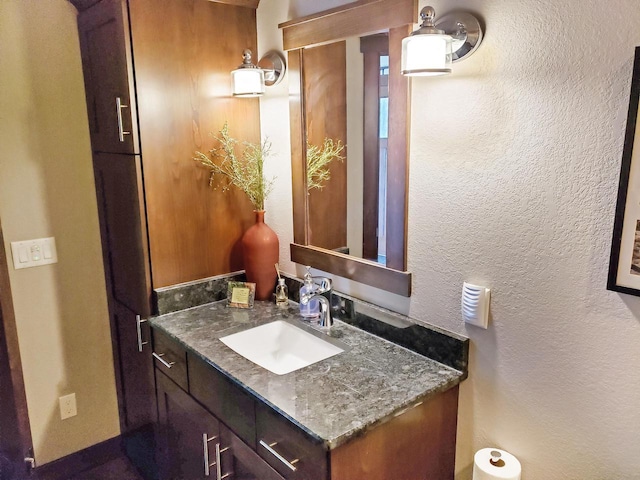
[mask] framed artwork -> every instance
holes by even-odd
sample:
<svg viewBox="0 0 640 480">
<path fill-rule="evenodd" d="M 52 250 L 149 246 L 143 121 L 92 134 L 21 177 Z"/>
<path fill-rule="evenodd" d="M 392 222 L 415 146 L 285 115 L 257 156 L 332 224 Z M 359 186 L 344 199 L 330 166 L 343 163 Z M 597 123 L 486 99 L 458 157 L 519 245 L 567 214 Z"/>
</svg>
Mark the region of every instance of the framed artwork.
<svg viewBox="0 0 640 480">
<path fill-rule="evenodd" d="M 228 282 L 227 303 L 227 307 L 240 308 L 253 308 L 254 304 L 255 290 L 256 284 L 248 282 Z"/>
<path fill-rule="evenodd" d="M 640 296 L 640 120 L 638 111 L 640 94 L 640 47 L 636 47 L 630 99 L 618 193 L 608 278 L 607 289 L 624 293 Z"/>
</svg>

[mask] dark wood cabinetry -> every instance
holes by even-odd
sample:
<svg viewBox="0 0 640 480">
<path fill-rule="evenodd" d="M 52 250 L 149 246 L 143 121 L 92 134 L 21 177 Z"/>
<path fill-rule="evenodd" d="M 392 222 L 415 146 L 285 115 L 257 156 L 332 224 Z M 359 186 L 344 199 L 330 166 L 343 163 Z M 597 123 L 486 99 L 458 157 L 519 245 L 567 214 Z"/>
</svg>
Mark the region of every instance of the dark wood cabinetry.
<svg viewBox="0 0 640 480">
<path fill-rule="evenodd" d="M 218 131 L 227 122 L 233 136 L 241 141 L 260 142 L 259 104 L 257 99 L 236 99 L 230 96 L 230 72 L 238 66 L 244 48 L 256 49 L 256 14 L 255 9 L 204 0 L 135 0 L 102 0 L 79 14 L 79 29 L 91 140 L 94 153 L 140 155 L 136 161 L 137 196 L 130 195 L 120 201 L 123 207 L 129 202 L 131 212 L 140 210 L 143 230 L 129 232 L 144 248 L 151 274 L 145 281 L 149 290 L 243 269 L 242 253 L 238 245 L 244 232 L 254 221 L 250 203 L 244 194 L 232 188 L 229 192 L 209 188 L 209 172 L 192 159 L 196 150 L 207 151 L 215 145 L 209 133 Z M 127 193 L 134 193 L 130 188 L 133 170 L 129 170 L 125 179 Z M 120 222 L 105 218 L 106 227 L 121 228 Z M 110 168 L 107 162 L 102 162 L 102 173 Z M 110 172 L 117 179 L 124 172 Z M 220 38 L 224 38 L 224 48 L 220 48 Z"/>
<path fill-rule="evenodd" d="M 132 53 L 129 37 L 127 2 L 103 0 L 79 15 L 78 20 L 88 114 L 92 147 L 93 151 L 131 154 L 140 152 L 136 127 L 134 123 L 135 113 L 133 78 Z"/>
<path fill-rule="evenodd" d="M 151 300 L 150 268 L 146 238 L 147 234 L 140 156 L 96 152 L 93 156 L 97 199 L 100 222 L 105 270 L 109 298 L 144 318 L 149 317 Z"/>
<path fill-rule="evenodd" d="M 142 318 L 117 302 L 112 306 L 112 318 L 117 328 L 117 340 L 119 347 L 119 365 L 121 370 L 127 374 L 121 376 L 122 382 L 121 388 L 123 401 L 122 410 L 124 414 L 122 420 L 126 431 L 134 430 L 155 421 L 156 415 L 156 408 L 154 396 L 155 390 L 153 372 L 151 368 L 141 368 L 142 363 L 146 366 L 151 365 L 151 335 L 149 326 Z"/>
<path fill-rule="evenodd" d="M 185 350 L 176 343 L 158 331 L 154 331 L 153 342 L 153 350 L 154 364 L 156 368 L 166 375 L 185 391 L 189 391 L 189 386 L 187 372 L 187 359 Z"/>
<path fill-rule="evenodd" d="M 261 459 L 252 447 L 245 442 L 255 445 L 255 401 L 240 389 L 229 384 L 220 374 L 200 360 L 186 354 L 182 348 L 158 331 L 154 331 L 154 350 L 159 419 L 158 447 L 156 452 L 160 469 L 160 478 L 164 480 L 185 480 L 211 478 L 219 480 L 230 478 L 238 480 L 284 480 L 269 464 Z"/>
<path fill-rule="evenodd" d="M 147 234 L 142 183 L 140 155 L 133 155 L 93 152 L 94 170 L 109 311 L 121 431 L 125 449 L 138 468 L 151 480 L 157 476 L 153 453 L 154 443 L 154 428 L 157 416 L 153 370 L 151 358 L 151 337 L 147 319 L 151 312 L 151 292 L 150 268 L 147 244 Z"/>
<path fill-rule="evenodd" d="M 240 63 L 243 49 L 257 47 L 255 4 L 228 4 L 203 0 L 74 0 L 80 10 L 78 22 L 87 105 L 110 315 L 121 429 L 128 450 L 138 467 L 139 452 L 152 450 L 153 435 L 139 436 L 139 431 L 152 432 L 157 415 L 149 337 L 145 321 L 152 313 L 151 292 L 157 288 L 243 269 L 239 240 L 253 220 L 252 208 L 241 192 L 209 189 L 207 172 L 192 159 L 196 150 L 206 151 L 215 146 L 208 134 L 219 130 L 227 120 L 234 137 L 257 143 L 260 139 L 258 99 L 233 99 L 230 94 L 230 72 Z M 141 438 L 151 438 L 147 449 Z M 129 450 L 128 439 L 136 438 Z"/>
<path fill-rule="evenodd" d="M 162 429 L 159 454 L 162 464 L 162 479 L 178 479 L 203 478 L 205 459 L 209 460 L 212 478 L 226 478 L 272 480 L 350 480 L 427 479 L 442 480 L 453 479 L 454 467 L 458 390 L 457 386 L 408 408 L 402 413 L 331 450 L 320 440 L 312 436 L 265 403 L 234 383 L 222 373 L 154 328 L 154 349 L 168 363 L 156 362 L 159 413 Z"/>
<path fill-rule="evenodd" d="M 220 418 L 246 443 L 254 449 L 256 446 L 255 419 L 255 400 L 244 391 L 236 385 L 232 384 L 229 380 L 202 361 L 189 354 L 189 366 L 190 392 L 192 396 L 204 405 L 214 414 Z"/>
<path fill-rule="evenodd" d="M 217 469 L 216 455 L 219 455 L 220 434 L 219 423 L 217 419 L 209 413 L 176 384 L 162 373 L 157 371 L 157 386 L 159 421 L 161 429 L 158 445 L 158 459 L 162 479 L 204 479 L 208 477 L 216 478 L 210 472 Z"/>
<path fill-rule="evenodd" d="M 189 480 L 213 478 L 217 479 L 232 478 L 236 480 L 284 480 L 273 469 L 258 457 L 256 453 L 229 429 L 203 407 L 197 401 L 161 372 L 157 370 L 157 387 L 160 430 L 158 452 L 162 480 Z"/>
<path fill-rule="evenodd" d="M 157 466 L 154 454 L 155 446 L 155 432 L 157 413 L 154 378 L 152 364 L 151 330 L 146 320 L 117 301 L 111 300 L 109 305 L 110 313 L 117 387 L 121 429 L 125 451 L 148 480 L 157 479 Z"/>
<path fill-rule="evenodd" d="M 260 403 L 256 409 L 256 421 L 257 451 L 259 455 L 285 478 L 291 480 L 328 479 L 329 451 L 321 442 L 311 437 L 270 408 Z"/>
</svg>

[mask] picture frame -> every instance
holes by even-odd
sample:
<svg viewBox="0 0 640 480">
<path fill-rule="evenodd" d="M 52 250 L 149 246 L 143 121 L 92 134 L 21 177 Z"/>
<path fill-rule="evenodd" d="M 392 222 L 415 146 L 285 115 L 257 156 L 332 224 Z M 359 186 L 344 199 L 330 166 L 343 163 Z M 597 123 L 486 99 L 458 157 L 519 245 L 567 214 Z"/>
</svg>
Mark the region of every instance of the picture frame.
<svg viewBox="0 0 640 480">
<path fill-rule="evenodd" d="M 629 107 L 625 135 L 614 225 L 607 285 L 607 289 L 623 293 L 640 296 L 640 123 L 639 112 L 640 88 L 640 47 L 636 47 L 635 52 Z"/>
<path fill-rule="evenodd" d="M 255 290 L 256 284 L 249 282 L 229 281 L 227 289 L 227 307 L 249 309 L 254 307 Z"/>
</svg>

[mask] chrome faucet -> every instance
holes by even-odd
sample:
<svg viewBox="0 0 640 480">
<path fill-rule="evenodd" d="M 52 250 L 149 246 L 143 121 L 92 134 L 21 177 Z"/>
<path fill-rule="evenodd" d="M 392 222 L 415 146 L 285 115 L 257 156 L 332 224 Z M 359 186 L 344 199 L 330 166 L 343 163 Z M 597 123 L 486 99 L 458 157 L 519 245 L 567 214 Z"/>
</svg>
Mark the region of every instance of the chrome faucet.
<svg viewBox="0 0 640 480">
<path fill-rule="evenodd" d="M 329 295 L 333 286 L 330 278 L 320 277 L 316 289 L 312 292 L 303 294 L 300 298 L 300 303 L 303 305 L 307 305 L 307 303 L 313 299 L 317 299 L 320 303 L 320 315 L 319 326 L 323 328 L 331 328 L 333 325 L 333 320 L 331 316 L 331 306 L 329 301 L 323 294 L 329 292 Z"/>
</svg>

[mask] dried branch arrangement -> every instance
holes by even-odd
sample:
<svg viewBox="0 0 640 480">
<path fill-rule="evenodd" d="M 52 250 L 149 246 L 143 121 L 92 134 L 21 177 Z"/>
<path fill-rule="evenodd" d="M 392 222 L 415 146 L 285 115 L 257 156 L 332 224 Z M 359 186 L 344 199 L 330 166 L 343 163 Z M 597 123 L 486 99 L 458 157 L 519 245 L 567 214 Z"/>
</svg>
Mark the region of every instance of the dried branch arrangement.
<svg viewBox="0 0 640 480">
<path fill-rule="evenodd" d="M 225 192 L 233 185 L 243 191 L 248 197 L 256 210 L 264 210 L 264 201 L 272 190 L 275 178 L 267 179 L 264 174 L 264 161 L 270 155 L 271 144 L 266 139 L 260 144 L 239 141 L 230 136 L 227 122 L 219 132 L 219 136 L 212 135 L 219 143 L 221 147 L 210 149 L 209 155 L 196 151 L 194 159 L 210 170 L 209 185 L 215 188 L 217 179 L 222 181 L 222 188 Z M 239 143 L 244 146 L 241 157 L 236 156 L 236 147 Z"/>
</svg>

